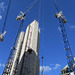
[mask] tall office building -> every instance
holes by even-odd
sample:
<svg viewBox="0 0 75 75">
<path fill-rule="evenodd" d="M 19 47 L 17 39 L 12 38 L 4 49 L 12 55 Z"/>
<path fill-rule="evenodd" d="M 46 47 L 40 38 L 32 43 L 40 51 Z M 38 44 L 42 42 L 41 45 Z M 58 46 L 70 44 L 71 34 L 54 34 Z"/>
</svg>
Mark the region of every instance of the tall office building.
<svg viewBox="0 0 75 75">
<path fill-rule="evenodd" d="M 39 25 L 37 21 L 35 20 L 27 27 L 25 35 L 24 36 L 24 32 L 21 32 L 20 37 L 18 43 L 20 44 L 18 44 L 14 59 L 11 70 L 9 75 L 39 75 L 39 62 L 40 64 L 39 57 L 39 42 L 40 34 Z"/>
</svg>

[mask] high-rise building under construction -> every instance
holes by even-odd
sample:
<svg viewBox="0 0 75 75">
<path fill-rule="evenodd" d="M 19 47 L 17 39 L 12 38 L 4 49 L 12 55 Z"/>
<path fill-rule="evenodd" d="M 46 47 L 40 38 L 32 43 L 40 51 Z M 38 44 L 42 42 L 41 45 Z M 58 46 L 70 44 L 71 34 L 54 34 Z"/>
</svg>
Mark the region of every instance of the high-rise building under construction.
<svg viewBox="0 0 75 75">
<path fill-rule="evenodd" d="M 61 71 L 61 75 L 69 75 L 69 66 L 67 64 Z M 70 73 L 71 71 L 70 75 L 75 75 L 74 73 L 75 72 L 71 70 Z M 73 66 L 75 69 L 75 64 Z M 74 60 L 75 62 L 75 58 L 74 56 Z"/>
<path fill-rule="evenodd" d="M 19 37 L 17 43 L 15 54 L 13 62 L 11 68 L 6 68 L 7 67 L 9 67 L 9 62 L 6 66 L 3 74 L 4 75 L 39 75 L 39 62 L 40 64 L 39 57 L 39 40 L 40 36 L 39 23 L 35 20 L 27 27 L 26 32 L 27 33 L 21 32 Z M 5 72 L 9 69 L 10 70 L 9 73 L 7 73 Z"/>
</svg>

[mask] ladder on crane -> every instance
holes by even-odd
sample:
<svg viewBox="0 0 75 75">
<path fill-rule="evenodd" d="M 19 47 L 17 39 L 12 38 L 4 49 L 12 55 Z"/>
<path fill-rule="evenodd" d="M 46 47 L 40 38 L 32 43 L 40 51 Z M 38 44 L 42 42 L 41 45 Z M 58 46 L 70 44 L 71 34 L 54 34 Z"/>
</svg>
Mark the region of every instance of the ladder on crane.
<svg viewBox="0 0 75 75">
<path fill-rule="evenodd" d="M 69 73 L 69 75 L 72 73 L 70 72 L 75 72 L 74 65 L 74 59 L 71 49 L 67 35 L 66 30 L 64 24 L 67 22 L 63 14 L 62 15 L 62 11 L 60 11 L 59 13 L 59 9 L 58 9 L 56 4 L 55 1 L 56 0 L 53 0 L 55 6 L 57 11 L 58 11 L 58 13 L 55 14 L 56 18 L 60 19 L 59 20 L 61 31 L 63 39 L 64 45 L 65 48 L 64 48 L 66 52 L 66 56 L 69 68 L 68 67 Z M 74 75 L 75 75 L 75 74 L 74 73 Z"/>
</svg>

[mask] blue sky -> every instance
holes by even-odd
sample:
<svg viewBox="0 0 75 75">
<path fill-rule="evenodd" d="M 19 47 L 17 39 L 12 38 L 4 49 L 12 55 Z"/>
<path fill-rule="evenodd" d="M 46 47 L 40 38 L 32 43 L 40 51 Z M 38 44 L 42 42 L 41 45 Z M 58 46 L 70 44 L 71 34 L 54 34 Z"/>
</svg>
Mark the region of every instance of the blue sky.
<svg viewBox="0 0 75 75">
<path fill-rule="evenodd" d="M 45 69 L 44 74 L 47 75 L 60 75 L 61 71 L 61 70 L 67 63 L 66 55 L 65 54 L 64 45 L 62 39 L 61 33 L 60 31 L 58 18 L 57 20 L 54 15 L 56 11 L 56 10 L 53 4 L 52 0 L 41 0 L 41 1 L 37 3 L 33 9 L 28 13 L 27 13 L 26 17 L 23 27 L 23 29 L 21 30 L 25 31 L 27 26 L 35 19 L 38 21 L 39 21 L 39 25 L 41 33 L 40 34 L 40 71 L 41 69 L 41 58 L 43 55 L 44 59 L 44 71 Z M 17 32 L 18 26 L 19 28 L 20 21 L 16 21 L 16 18 L 18 14 L 19 16 L 19 12 L 22 11 L 24 12 L 27 6 L 32 2 L 35 0 L 12 0 L 10 9 L 8 17 L 6 26 L 5 31 L 6 29 L 7 33 L 4 38 L 4 42 L 0 42 L 0 75 L 2 74 L 4 67 L 5 63 L 6 64 L 8 56 L 9 56 L 10 50 L 13 45 L 13 42 Z M 67 23 L 65 25 L 67 32 L 70 43 L 72 50 L 73 56 L 75 56 L 75 43 L 74 45 L 75 41 L 75 15 L 74 17 L 75 13 L 75 7 L 74 9 L 75 4 L 75 1 L 73 0 L 56 0 L 58 4 L 59 9 L 63 11 L 63 13 L 65 16 L 67 20 Z M 6 11 L 8 3 L 8 1 L 6 0 L 0 0 L 0 33 L 3 25 L 3 24 Z"/>
</svg>

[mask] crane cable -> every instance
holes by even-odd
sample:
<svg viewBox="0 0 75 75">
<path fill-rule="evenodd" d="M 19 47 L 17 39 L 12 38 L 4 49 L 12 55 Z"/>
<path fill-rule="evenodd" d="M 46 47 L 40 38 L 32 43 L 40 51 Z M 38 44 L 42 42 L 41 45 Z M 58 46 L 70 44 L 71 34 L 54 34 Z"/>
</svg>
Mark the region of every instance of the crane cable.
<svg viewBox="0 0 75 75">
<path fill-rule="evenodd" d="M 54 0 L 53 1 L 53 3 L 55 7 L 57 12 L 59 12 L 59 7 L 58 9 L 57 2 Z"/>
<path fill-rule="evenodd" d="M 31 4 L 28 6 L 32 5 L 31 6 L 28 10 L 27 8 L 27 11 L 24 12 L 27 13 L 36 5 L 36 3 L 40 0 L 36 0 Z"/>
<path fill-rule="evenodd" d="M 35 0 L 29 6 L 26 7 L 26 9 L 25 9 L 26 11 L 24 12 L 25 14 L 28 13 L 34 7 L 38 1 L 40 2 L 41 0 Z M 38 15 L 38 22 L 39 22 L 39 18 L 41 18 L 39 17 L 40 15 Z M 28 17 L 28 20 L 31 16 Z M 39 6 L 39 7 L 41 7 Z M 39 4 L 40 4 L 40 3 Z M 30 8 L 29 8 L 30 7 Z M 28 8 L 29 8 L 29 9 Z M 40 8 L 39 9 L 40 9 Z M 26 10 L 27 9 L 27 10 Z M 39 11 L 40 11 L 40 10 Z M 39 13 L 39 12 L 38 12 Z"/>
<path fill-rule="evenodd" d="M 7 18 L 9 12 L 11 1 L 12 0 L 9 0 L 9 2 L 6 14 L 3 26 L 2 30 L 2 34 L 4 32 L 6 24 Z"/>
<path fill-rule="evenodd" d="M 34 0 L 30 5 L 25 8 L 27 9 L 33 5 L 34 4 Z M 36 1 L 37 0 L 35 0 L 35 1 Z"/>
</svg>

